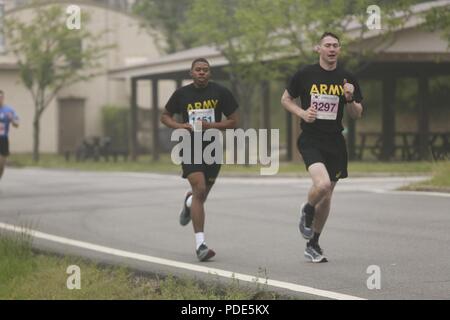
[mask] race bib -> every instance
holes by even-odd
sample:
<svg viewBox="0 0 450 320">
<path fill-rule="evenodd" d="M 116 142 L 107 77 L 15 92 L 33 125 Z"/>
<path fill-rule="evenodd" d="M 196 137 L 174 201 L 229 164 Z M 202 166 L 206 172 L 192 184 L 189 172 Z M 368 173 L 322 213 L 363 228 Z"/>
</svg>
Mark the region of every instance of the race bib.
<svg viewBox="0 0 450 320">
<path fill-rule="evenodd" d="M 336 120 L 338 111 L 339 103 L 339 97 L 334 95 L 312 94 L 311 97 L 311 104 L 317 111 L 317 119 L 328 120 Z"/>
<path fill-rule="evenodd" d="M 6 135 L 4 134 L 6 133 L 5 124 L 3 122 L 0 122 L 0 136 Z"/>
<path fill-rule="evenodd" d="M 208 122 L 210 123 L 215 122 L 215 116 L 214 109 L 195 109 L 193 110 L 189 110 L 188 113 L 189 118 L 189 122 L 193 127 L 195 121 L 203 121 Z"/>
</svg>

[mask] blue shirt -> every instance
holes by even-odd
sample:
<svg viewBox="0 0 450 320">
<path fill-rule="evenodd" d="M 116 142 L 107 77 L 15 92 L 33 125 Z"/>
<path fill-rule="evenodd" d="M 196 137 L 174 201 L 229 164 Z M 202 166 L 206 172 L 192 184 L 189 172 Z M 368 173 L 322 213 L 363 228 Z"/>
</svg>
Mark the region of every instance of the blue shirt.
<svg viewBox="0 0 450 320">
<path fill-rule="evenodd" d="M 19 119 L 15 111 L 10 107 L 6 105 L 4 105 L 0 107 L 0 137 L 8 137 L 9 129 L 9 128 L 11 121 L 7 115 L 11 114 L 13 119 L 14 119 L 17 123 Z"/>
</svg>

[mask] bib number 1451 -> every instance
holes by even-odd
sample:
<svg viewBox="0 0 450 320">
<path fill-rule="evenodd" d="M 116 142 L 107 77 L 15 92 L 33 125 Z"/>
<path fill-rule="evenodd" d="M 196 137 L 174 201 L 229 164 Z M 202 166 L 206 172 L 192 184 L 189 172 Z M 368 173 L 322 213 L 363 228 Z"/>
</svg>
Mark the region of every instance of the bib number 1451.
<svg viewBox="0 0 450 320">
<path fill-rule="evenodd" d="M 203 121 L 208 122 L 210 123 L 215 122 L 215 116 L 214 109 L 193 109 L 195 110 L 191 110 L 188 112 L 189 118 L 189 123 L 193 126 L 196 121 Z"/>
</svg>

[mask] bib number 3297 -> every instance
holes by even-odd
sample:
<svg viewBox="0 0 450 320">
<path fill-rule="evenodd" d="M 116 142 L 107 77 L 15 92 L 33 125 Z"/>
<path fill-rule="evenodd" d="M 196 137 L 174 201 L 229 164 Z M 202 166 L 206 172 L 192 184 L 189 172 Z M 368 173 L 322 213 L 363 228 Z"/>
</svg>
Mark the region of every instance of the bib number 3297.
<svg viewBox="0 0 450 320">
<path fill-rule="evenodd" d="M 328 120 L 336 120 L 339 104 L 339 97 L 334 95 L 312 94 L 311 97 L 311 106 L 317 110 L 317 119 Z"/>
</svg>

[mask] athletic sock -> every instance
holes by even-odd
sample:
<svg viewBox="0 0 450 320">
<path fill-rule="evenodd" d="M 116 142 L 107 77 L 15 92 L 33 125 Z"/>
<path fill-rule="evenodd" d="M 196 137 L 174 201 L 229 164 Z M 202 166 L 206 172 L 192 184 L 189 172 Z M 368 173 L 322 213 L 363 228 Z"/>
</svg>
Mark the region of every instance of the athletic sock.
<svg viewBox="0 0 450 320">
<path fill-rule="evenodd" d="M 198 250 L 198 249 L 201 245 L 202 244 L 206 241 L 205 240 L 204 232 L 197 232 L 199 233 L 195 233 L 196 245 L 196 250 Z"/>
<path fill-rule="evenodd" d="M 186 201 L 185 203 L 187 208 L 191 208 L 192 202 L 192 195 L 190 195 L 186 200 Z"/>
<path fill-rule="evenodd" d="M 311 227 L 313 221 L 315 209 L 314 206 L 313 206 L 308 203 L 304 206 L 305 218 L 305 224 L 307 228 Z"/>
<path fill-rule="evenodd" d="M 313 238 L 309 240 L 308 245 L 311 245 L 318 244 L 320 235 L 320 233 L 314 232 L 314 234 Z"/>
</svg>

